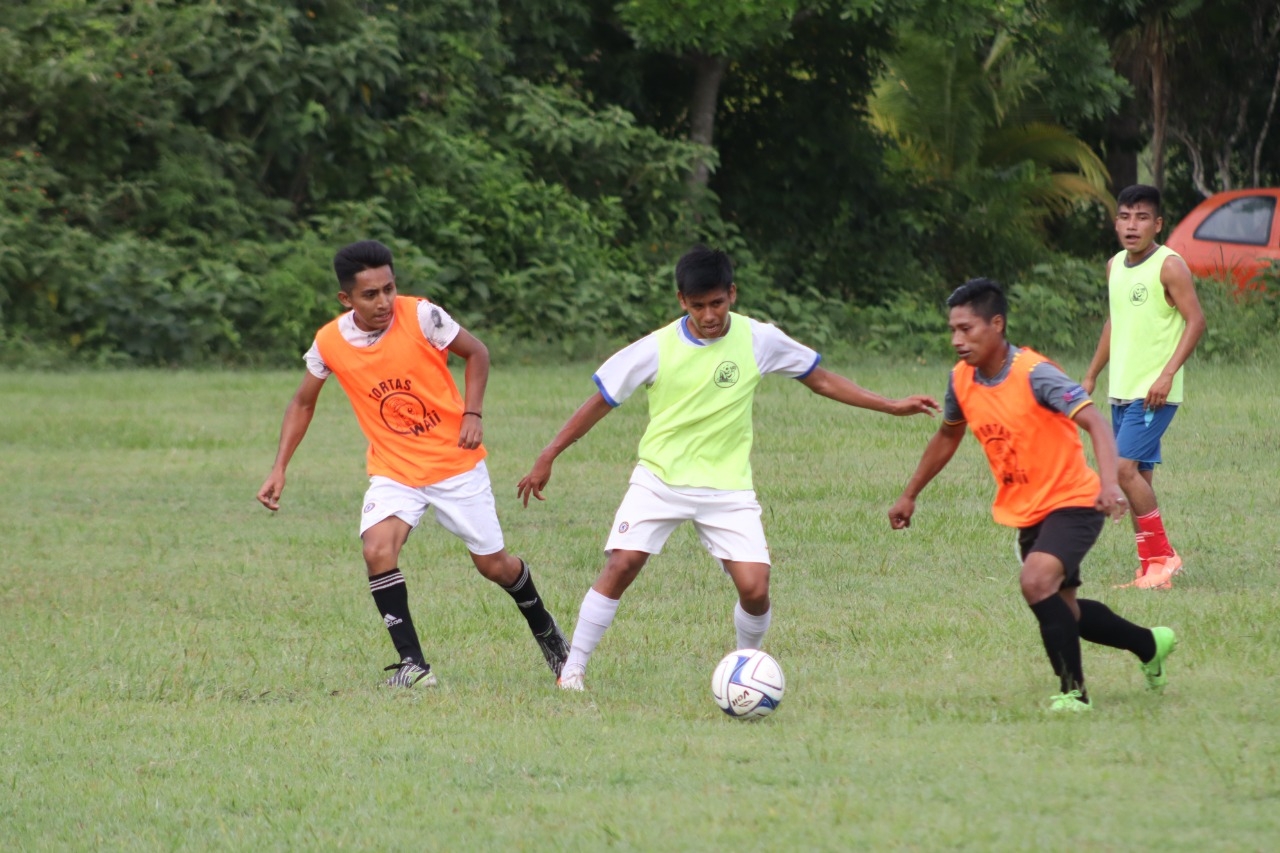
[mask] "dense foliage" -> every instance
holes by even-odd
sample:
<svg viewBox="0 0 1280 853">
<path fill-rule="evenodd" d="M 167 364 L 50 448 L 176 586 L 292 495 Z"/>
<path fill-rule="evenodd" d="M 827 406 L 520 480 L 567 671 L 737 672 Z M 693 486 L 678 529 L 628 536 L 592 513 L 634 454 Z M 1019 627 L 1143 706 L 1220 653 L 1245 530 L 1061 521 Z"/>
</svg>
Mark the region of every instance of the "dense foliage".
<svg viewBox="0 0 1280 853">
<path fill-rule="evenodd" d="M 737 260 L 744 307 L 822 346 L 845 342 L 874 349 L 930 348 L 909 333 L 937 328 L 941 296 L 970 274 L 996 275 L 1028 299 L 1081 310 L 1076 322 L 1045 330 L 1055 346 L 1078 347 L 1094 335 L 1098 259 L 1111 245 L 1105 226 L 1104 124 L 1142 93 L 1111 67 L 1120 37 L 1156 3 L 1114 0 L 1097 22 L 1066 2 L 737 0 L 410 0 L 398 4 L 339 0 L 11 0 L 0 9 L 0 358 L 141 364 L 287 363 L 336 310 L 329 259 L 345 242 L 373 236 L 394 247 L 402 290 L 434 297 L 488 340 L 573 354 L 641 333 L 673 312 L 671 264 L 688 243 L 701 239 L 727 248 Z M 1280 151 L 1264 135 L 1250 168 L 1264 177 L 1280 175 Z M 1204 170 L 1180 169 L 1184 199 Z M 1243 34 L 1219 39 L 1235 51 L 1252 42 Z"/>
</svg>

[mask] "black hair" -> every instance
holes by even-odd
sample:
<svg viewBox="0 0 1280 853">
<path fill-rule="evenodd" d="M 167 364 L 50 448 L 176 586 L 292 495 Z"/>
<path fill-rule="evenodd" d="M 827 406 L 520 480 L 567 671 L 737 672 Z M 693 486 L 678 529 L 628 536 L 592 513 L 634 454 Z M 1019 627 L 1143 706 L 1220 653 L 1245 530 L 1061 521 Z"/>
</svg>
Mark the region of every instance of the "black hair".
<svg viewBox="0 0 1280 853">
<path fill-rule="evenodd" d="M 676 265 L 675 274 L 678 292 L 686 297 L 699 296 L 720 290 L 726 290 L 734 284 L 734 276 L 732 262 L 726 253 L 698 244 L 693 247 L 680 258 Z"/>
<path fill-rule="evenodd" d="M 392 254 L 389 248 L 380 242 L 372 240 L 364 240 L 347 245 L 336 253 L 333 262 L 334 270 L 339 284 L 342 291 L 349 294 L 355 285 L 355 278 L 361 272 L 386 266 L 394 271 Z"/>
<path fill-rule="evenodd" d="M 1153 186 L 1138 184 L 1125 187 L 1117 196 L 1117 208 L 1126 206 L 1133 207 L 1142 203 L 1146 203 L 1152 206 L 1157 217 L 1162 216 L 1161 205 L 1161 195 L 1160 190 Z"/>
<path fill-rule="evenodd" d="M 948 308 L 967 306 L 976 314 L 980 316 L 989 324 L 996 315 L 1004 316 L 1007 324 L 1008 316 L 1008 303 L 1007 298 L 1000 284 L 992 279 L 982 277 L 971 279 L 953 291 L 946 301 Z"/>
</svg>

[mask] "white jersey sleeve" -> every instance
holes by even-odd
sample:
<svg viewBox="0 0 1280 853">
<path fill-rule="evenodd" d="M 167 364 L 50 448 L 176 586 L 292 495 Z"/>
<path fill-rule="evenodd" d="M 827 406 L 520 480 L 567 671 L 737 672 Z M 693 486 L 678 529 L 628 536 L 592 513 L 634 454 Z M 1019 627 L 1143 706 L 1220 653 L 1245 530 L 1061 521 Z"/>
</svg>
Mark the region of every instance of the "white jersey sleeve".
<svg viewBox="0 0 1280 853">
<path fill-rule="evenodd" d="M 593 374 L 592 378 L 604 399 L 610 406 L 617 407 L 636 391 L 640 386 L 651 384 L 657 376 L 659 356 L 658 341 L 653 333 L 629 345 L 612 356 Z"/>
<path fill-rule="evenodd" d="M 814 350 L 794 340 L 775 326 L 751 319 L 753 350 L 759 371 L 763 375 L 776 373 L 792 378 L 802 379 L 811 373 L 821 361 L 821 356 Z"/>
<path fill-rule="evenodd" d="M 303 355 L 307 370 L 318 379 L 325 380 L 331 375 L 331 371 L 324 362 L 319 351 L 318 345 L 314 340 L 308 351 Z"/>
<path fill-rule="evenodd" d="M 456 337 L 462 327 L 446 312 L 441 307 L 423 299 L 417 306 L 418 321 L 422 331 L 428 342 L 438 350 L 445 350 Z"/>
</svg>

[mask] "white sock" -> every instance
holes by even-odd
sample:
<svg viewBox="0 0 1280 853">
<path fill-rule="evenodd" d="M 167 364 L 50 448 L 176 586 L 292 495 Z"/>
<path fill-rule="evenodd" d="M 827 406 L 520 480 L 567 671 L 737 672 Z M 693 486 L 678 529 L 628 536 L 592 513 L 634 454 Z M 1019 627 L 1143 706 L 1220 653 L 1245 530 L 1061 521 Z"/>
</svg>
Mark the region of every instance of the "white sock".
<svg viewBox="0 0 1280 853">
<path fill-rule="evenodd" d="M 740 602 L 736 602 L 734 609 L 733 620 L 736 631 L 737 649 L 759 649 L 771 622 L 771 609 L 760 615 L 748 614 L 741 606 Z"/>
<path fill-rule="evenodd" d="M 591 655 L 613 620 L 619 604 L 618 600 L 608 598 L 593 589 L 589 589 L 584 598 L 580 608 L 575 629 L 573 633 L 570 651 L 562 673 L 572 670 L 584 671 Z"/>
</svg>

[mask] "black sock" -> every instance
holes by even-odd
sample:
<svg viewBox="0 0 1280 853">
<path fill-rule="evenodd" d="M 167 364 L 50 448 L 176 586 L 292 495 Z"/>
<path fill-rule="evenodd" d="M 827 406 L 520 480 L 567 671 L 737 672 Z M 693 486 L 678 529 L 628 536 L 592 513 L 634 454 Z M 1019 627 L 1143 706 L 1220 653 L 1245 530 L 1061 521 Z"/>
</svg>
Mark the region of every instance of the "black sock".
<svg viewBox="0 0 1280 853">
<path fill-rule="evenodd" d="M 1080 633 L 1078 625 L 1069 605 L 1057 594 L 1030 606 L 1038 621 L 1045 649 L 1051 663 L 1060 680 L 1062 694 L 1072 690 L 1080 690 L 1083 698 L 1085 696 L 1080 645 Z"/>
<path fill-rule="evenodd" d="M 405 581 L 399 569 L 395 569 L 369 578 L 370 591 L 394 645 L 402 660 L 408 656 L 419 663 L 425 663 L 424 656 L 410 615 Z"/>
<path fill-rule="evenodd" d="M 521 559 L 521 574 L 514 584 L 502 587 L 518 605 L 534 636 L 542 636 L 551 630 L 554 620 L 545 608 L 535 586 L 529 566 Z"/>
<path fill-rule="evenodd" d="M 1081 614 L 1079 625 L 1080 637 L 1086 641 L 1132 652 L 1144 663 L 1151 661 L 1156 653 L 1156 644 L 1151 630 L 1135 624 L 1117 615 L 1101 602 L 1083 599 L 1078 601 Z"/>
</svg>

